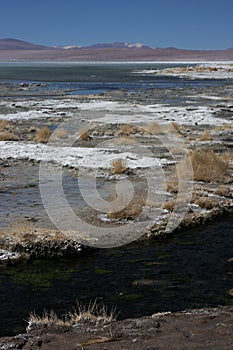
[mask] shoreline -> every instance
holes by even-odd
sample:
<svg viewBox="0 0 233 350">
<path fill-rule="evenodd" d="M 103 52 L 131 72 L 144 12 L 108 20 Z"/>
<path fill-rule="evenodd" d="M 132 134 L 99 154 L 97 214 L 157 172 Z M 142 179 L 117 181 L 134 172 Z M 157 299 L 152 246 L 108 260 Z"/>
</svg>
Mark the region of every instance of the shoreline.
<svg viewBox="0 0 233 350">
<path fill-rule="evenodd" d="M 25 334 L 20 334 L 14 337 L 4 337 L 0 338 L 0 347 L 5 350 L 12 349 L 30 349 L 34 350 L 39 349 L 83 349 L 87 347 L 90 349 L 103 349 L 103 348 L 115 350 L 123 348 L 138 350 L 145 349 L 153 349 L 156 343 L 156 349 L 161 350 L 168 350 L 166 349 L 179 350 L 182 348 L 190 349 L 207 350 L 217 349 L 231 350 L 233 343 L 233 324 L 232 319 L 233 307 L 220 307 L 214 308 L 187 310 L 181 312 L 169 313 L 171 312 L 158 313 L 151 316 L 107 323 L 97 322 L 95 318 L 89 319 L 84 318 L 70 327 L 59 325 L 59 320 L 40 326 L 39 323 L 30 326 L 31 329 Z"/>
</svg>

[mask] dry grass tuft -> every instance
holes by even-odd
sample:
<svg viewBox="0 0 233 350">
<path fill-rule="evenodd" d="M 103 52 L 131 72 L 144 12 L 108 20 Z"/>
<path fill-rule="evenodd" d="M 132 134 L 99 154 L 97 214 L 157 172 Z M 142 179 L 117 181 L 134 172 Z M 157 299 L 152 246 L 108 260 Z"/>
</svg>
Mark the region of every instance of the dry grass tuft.
<svg viewBox="0 0 233 350">
<path fill-rule="evenodd" d="M 93 303 L 90 302 L 88 306 L 84 306 L 77 303 L 78 309 L 73 312 L 68 313 L 68 317 L 72 324 L 74 324 L 82 322 L 88 322 L 96 324 L 106 324 L 110 323 L 115 320 L 115 310 L 111 310 L 109 313 L 108 310 L 103 304 L 97 304 L 97 303 L 96 299 Z"/>
<path fill-rule="evenodd" d="M 200 206 L 200 207 L 205 209 L 208 210 L 212 209 L 218 206 L 218 201 L 216 199 L 209 197 L 200 197 L 194 200 L 195 205 L 196 204 Z"/>
<path fill-rule="evenodd" d="M 109 218 L 115 220 L 130 220 L 134 219 L 140 215 L 142 211 L 144 206 L 145 206 L 147 201 L 146 194 L 141 190 L 136 190 L 132 199 L 129 204 L 125 204 L 125 208 L 121 209 L 124 202 L 124 198 L 122 198 L 122 200 L 120 204 L 119 205 L 115 202 L 112 207 L 112 211 L 109 212 L 108 215 Z"/>
<path fill-rule="evenodd" d="M 62 128 L 58 128 L 52 133 L 51 138 L 53 140 L 64 139 L 68 137 L 68 131 L 66 129 Z"/>
<path fill-rule="evenodd" d="M 211 182 L 216 182 L 223 181 L 226 177 L 228 173 L 229 168 L 229 164 L 221 158 L 218 154 L 211 151 L 195 150 L 191 155 L 191 159 L 193 167 L 194 180 L 198 181 Z"/>
<path fill-rule="evenodd" d="M 0 135 L 0 141 L 18 141 L 19 139 L 19 137 L 15 134 L 13 132 L 5 131 L 6 132 L 1 132 Z"/>
<path fill-rule="evenodd" d="M 169 179 L 166 181 L 167 189 L 168 192 L 176 194 L 178 191 L 178 179 L 176 178 L 172 178 L 174 179 Z"/>
<path fill-rule="evenodd" d="M 128 136 L 135 133 L 137 131 L 135 127 L 128 124 L 123 124 L 125 125 L 122 125 L 118 132 L 118 135 L 121 136 Z"/>
<path fill-rule="evenodd" d="M 213 139 L 212 135 L 211 134 L 208 130 L 205 130 L 201 136 L 200 139 L 200 141 L 212 141 Z"/>
<path fill-rule="evenodd" d="M 167 201 L 164 205 L 163 208 L 170 211 L 174 211 L 173 210 L 176 204 L 176 201 L 174 200 L 169 200 L 171 201 Z"/>
<path fill-rule="evenodd" d="M 221 154 L 221 159 L 222 159 L 227 162 L 233 162 L 233 153 L 229 152 L 223 152 L 225 153 Z"/>
<path fill-rule="evenodd" d="M 6 120 L 0 120 L 0 131 L 2 131 L 6 129 L 8 129 L 9 125 L 10 125 L 8 121 Z"/>
<path fill-rule="evenodd" d="M 72 312 L 70 312 L 64 316 L 64 319 L 60 319 L 53 310 L 49 312 L 44 312 L 43 316 L 41 317 L 32 312 L 29 316 L 27 331 L 31 331 L 33 329 L 53 327 L 55 328 L 66 327 L 71 327 L 79 323 L 92 324 L 96 325 L 100 324 L 102 325 L 112 323 L 115 319 L 115 311 L 114 309 L 109 312 L 105 306 L 101 304 L 99 304 L 95 301 L 94 303 L 90 303 L 87 307 L 77 304 L 78 308 L 76 311 L 76 309 Z"/>
<path fill-rule="evenodd" d="M 40 129 L 37 133 L 34 140 L 36 142 L 46 143 L 48 142 L 51 135 L 51 132 L 49 128 L 47 127 L 43 127 L 45 128 Z"/>
<path fill-rule="evenodd" d="M 195 141 L 196 139 L 196 137 L 192 134 L 190 134 L 188 138 L 190 142 L 191 141 Z"/>
<path fill-rule="evenodd" d="M 80 130 L 79 135 L 79 139 L 82 141 L 87 141 L 91 140 L 91 131 L 89 130 Z"/>
<path fill-rule="evenodd" d="M 142 205 L 135 203 L 131 204 L 133 205 L 129 205 L 125 208 L 119 211 L 114 211 L 109 213 L 108 216 L 110 219 L 119 220 L 131 220 L 137 217 L 141 214 L 143 208 Z"/>
<path fill-rule="evenodd" d="M 229 196 L 229 198 L 233 196 L 232 191 L 230 187 L 225 185 L 220 185 L 214 192 L 214 194 L 220 196 L 228 198 Z"/>
<path fill-rule="evenodd" d="M 128 136 L 127 138 L 123 137 L 118 138 L 114 141 L 116 145 L 123 145 L 127 146 L 128 145 L 130 146 L 135 144 L 135 142 L 136 142 L 134 137 L 132 136 Z"/>
<path fill-rule="evenodd" d="M 121 174 L 125 172 L 128 168 L 127 166 L 127 162 L 123 159 L 119 158 L 120 159 L 116 159 L 112 161 L 111 166 L 111 174 Z"/>
<path fill-rule="evenodd" d="M 180 136 L 184 134 L 183 133 L 182 126 L 175 122 L 173 122 L 169 123 L 166 127 L 166 131 L 169 133 L 173 133 L 180 134 Z"/>
<path fill-rule="evenodd" d="M 57 230 L 49 229 L 38 227 L 33 227 L 33 225 L 23 220 L 22 221 L 18 221 L 3 229 L 1 229 L 0 234 L 0 239 L 7 240 L 7 242 L 9 237 L 10 237 L 10 241 L 15 243 L 13 244 L 18 244 L 39 241 L 62 241 L 68 238 Z"/>
<path fill-rule="evenodd" d="M 224 124 L 222 125 L 216 126 L 214 129 L 217 131 L 222 131 L 230 129 L 232 129 L 232 126 L 229 124 Z"/>
<path fill-rule="evenodd" d="M 161 125 L 158 124 L 160 123 L 158 123 L 154 121 L 150 123 L 147 126 L 143 127 L 144 132 L 149 134 L 154 135 L 162 133 L 163 129 Z"/>
</svg>

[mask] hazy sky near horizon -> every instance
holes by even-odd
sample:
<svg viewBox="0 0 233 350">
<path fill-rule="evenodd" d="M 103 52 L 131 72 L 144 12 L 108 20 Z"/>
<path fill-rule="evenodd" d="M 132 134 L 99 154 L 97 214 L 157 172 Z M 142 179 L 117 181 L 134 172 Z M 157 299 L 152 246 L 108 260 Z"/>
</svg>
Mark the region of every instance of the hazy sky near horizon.
<svg viewBox="0 0 233 350">
<path fill-rule="evenodd" d="M 95 43 L 120 42 L 128 42 L 132 43 L 139 42 L 157 47 L 175 47 L 189 49 L 221 49 L 233 47 L 233 0 L 100 0 L 1 0 L 0 7 L 1 14 L 0 27 L 0 38 L 15 38 L 35 43 L 53 46 L 58 45 L 90 45 Z"/>
</svg>

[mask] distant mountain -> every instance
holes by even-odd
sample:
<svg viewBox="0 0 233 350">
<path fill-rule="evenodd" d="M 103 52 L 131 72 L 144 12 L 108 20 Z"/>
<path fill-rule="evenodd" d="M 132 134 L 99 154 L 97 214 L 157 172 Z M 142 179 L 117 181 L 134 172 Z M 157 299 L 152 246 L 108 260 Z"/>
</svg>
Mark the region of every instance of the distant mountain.
<svg viewBox="0 0 233 350">
<path fill-rule="evenodd" d="M 54 46 L 52 47 L 56 49 L 60 49 L 71 50 L 78 49 L 82 48 L 82 46 L 72 45 L 69 45 L 65 46 Z"/>
<path fill-rule="evenodd" d="M 185 50 L 172 47 L 168 48 L 156 48 L 139 43 L 132 44 L 124 42 L 106 43 L 97 43 L 97 44 L 85 47 L 73 45 L 58 47 L 51 47 L 29 43 L 21 40 L 11 39 L 0 39 L 0 61 L 186 61 L 225 60 L 229 60 L 233 61 L 233 50 L 232 48 L 224 50 Z"/>
<path fill-rule="evenodd" d="M 140 49 L 144 49 L 149 48 L 153 49 L 153 47 L 147 46 L 143 45 L 145 44 L 138 43 L 130 44 L 132 43 L 122 42 L 117 42 L 113 43 L 99 43 L 89 46 L 86 47 L 89 48 L 119 48 Z"/>
<path fill-rule="evenodd" d="M 0 50 L 35 50 L 48 49 L 48 47 L 40 45 L 33 44 L 20 40 L 14 39 L 8 38 L 10 39 L 0 39 Z"/>
</svg>

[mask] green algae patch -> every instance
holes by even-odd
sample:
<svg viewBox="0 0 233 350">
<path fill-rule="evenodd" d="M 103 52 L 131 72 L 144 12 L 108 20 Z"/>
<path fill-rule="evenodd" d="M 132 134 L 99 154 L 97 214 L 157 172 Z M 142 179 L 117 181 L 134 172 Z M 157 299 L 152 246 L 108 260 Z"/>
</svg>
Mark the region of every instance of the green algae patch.
<svg viewBox="0 0 233 350">
<path fill-rule="evenodd" d="M 126 294 L 118 295 L 117 297 L 118 299 L 129 300 L 134 300 L 142 298 L 142 295 L 140 294 L 132 293 L 128 293 L 130 294 Z"/>
<path fill-rule="evenodd" d="M 169 263 L 165 261 L 151 261 L 149 262 L 144 262 L 143 265 L 148 267 L 157 265 L 164 266 L 165 266 Z"/>
<path fill-rule="evenodd" d="M 112 270 L 103 269 L 99 268 L 95 268 L 97 269 L 94 269 L 94 273 L 97 275 L 102 275 L 111 274 L 112 272 Z"/>
<path fill-rule="evenodd" d="M 169 253 L 162 253 L 158 255 L 157 258 L 158 259 L 162 260 L 163 259 L 168 259 L 172 257 L 173 255 Z"/>
<path fill-rule="evenodd" d="M 53 266 L 44 262 L 37 260 L 30 265 L 26 265 L 13 267 L 9 269 L 7 269 L 6 274 L 10 276 L 16 284 L 30 284 L 32 287 L 37 288 L 47 289 L 53 287 L 55 281 L 67 281 L 71 279 L 73 274 L 79 270 L 75 269 L 68 269 L 64 270 L 59 266 Z"/>
<path fill-rule="evenodd" d="M 144 258 L 140 258 L 130 259 L 127 261 L 130 263 L 143 263 L 147 261 L 149 261 L 152 259 L 150 258 L 142 257 Z"/>
</svg>

